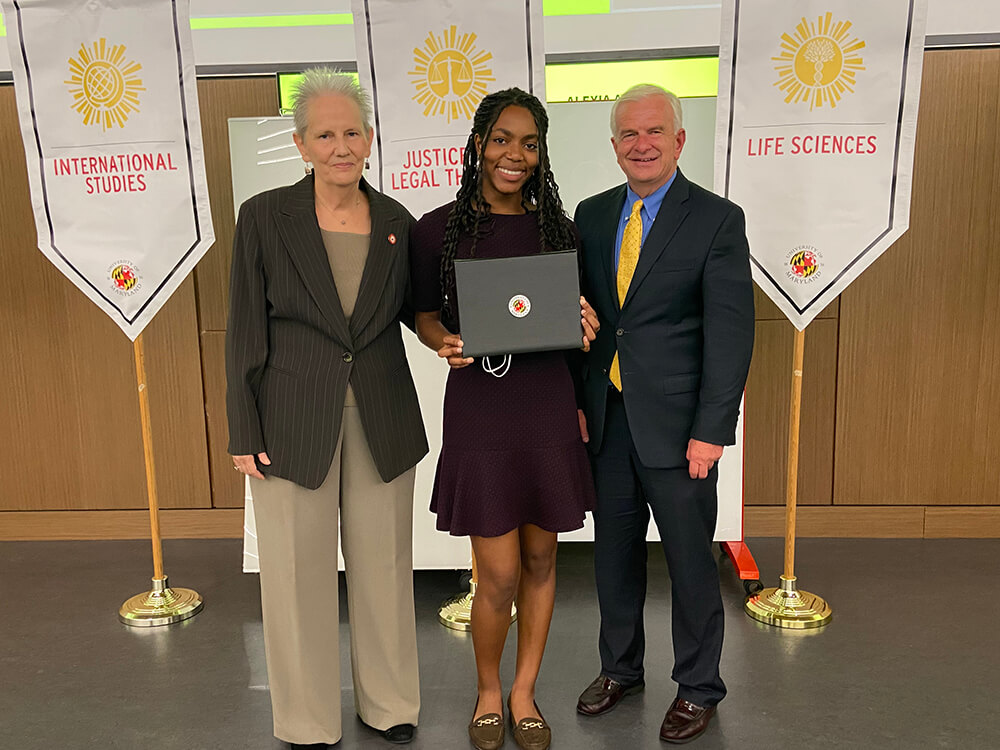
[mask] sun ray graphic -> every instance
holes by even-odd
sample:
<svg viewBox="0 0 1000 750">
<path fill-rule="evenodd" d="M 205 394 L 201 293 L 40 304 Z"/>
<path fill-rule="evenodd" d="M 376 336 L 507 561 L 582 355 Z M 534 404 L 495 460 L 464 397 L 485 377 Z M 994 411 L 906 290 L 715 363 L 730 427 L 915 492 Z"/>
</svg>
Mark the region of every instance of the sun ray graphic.
<svg viewBox="0 0 1000 750">
<path fill-rule="evenodd" d="M 429 32 L 423 48 L 414 48 L 414 69 L 408 72 L 417 90 L 412 98 L 424 107 L 423 113 L 425 117 L 445 115 L 448 122 L 461 117 L 471 120 L 478 105 L 487 92 L 487 83 L 496 80 L 491 69 L 487 64 L 493 58 L 491 53 L 476 49 L 477 34 L 471 33 L 459 33 L 453 24 L 440 35 Z"/>
<path fill-rule="evenodd" d="M 123 128 L 130 114 L 139 111 L 139 99 L 138 92 L 146 90 L 137 74 L 143 67 L 132 59 L 126 62 L 125 45 L 109 45 L 104 37 L 88 46 L 82 43 L 77 57 L 69 59 L 70 79 L 65 81 L 73 99 L 72 108 L 81 113 L 85 125 L 100 125 L 105 132 L 115 126 Z"/>
<path fill-rule="evenodd" d="M 834 109 L 844 94 L 854 92 L 857 72 L 866 69 L 859 53 L 865 46 L 865 42 L 850 34 L 852 23 L 848 21 L 833 22 L 832 13 L 825 13 L 812 22 L 803 17 L 792 35 L 786 33 L 781 36 L 780 54 L 772 59 L 780 78 L 774 85 L 785 93 L 785 103 L 809 102 L 810 110 L 828 105 Z"/>
</svg>

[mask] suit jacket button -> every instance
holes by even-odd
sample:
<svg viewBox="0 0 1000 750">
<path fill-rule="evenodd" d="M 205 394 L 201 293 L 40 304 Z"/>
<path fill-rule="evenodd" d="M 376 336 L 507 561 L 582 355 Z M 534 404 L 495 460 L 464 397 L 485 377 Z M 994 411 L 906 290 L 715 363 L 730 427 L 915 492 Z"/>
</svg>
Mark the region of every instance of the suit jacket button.
<svg viewBox="0 0 1000 750">
<path fill-rule="evenodd" d="M 623 336 L 625 332 L 623 328 L 618 328 L 616 331 L 616 336 L 620 336 L 619 337 Z"/>
<path fill-rule="evenodd" d="M 350 363 L 352 362 L 354 358 L 352 353 L 350 352 L 345 352 L 342 357 L 343 359 L 346 363 Z"/>
</svg>

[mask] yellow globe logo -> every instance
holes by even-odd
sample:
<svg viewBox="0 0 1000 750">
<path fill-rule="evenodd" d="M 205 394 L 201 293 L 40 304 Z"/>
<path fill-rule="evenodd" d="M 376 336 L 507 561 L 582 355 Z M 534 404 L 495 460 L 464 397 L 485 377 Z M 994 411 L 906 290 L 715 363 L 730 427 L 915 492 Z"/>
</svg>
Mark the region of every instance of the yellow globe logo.
<svg viewBox="0 0 1000 750">
<path fill-rule="evenodd" d="M 408 72 L 416 88 L 416 93 L 412 98 L 424 107 L 423 113 L 425 117 L 445 115 L 449 122 L 461 116 L 471 120 L 478 105 L 486 93 L 488 83 L 496 80 L 486 63 L 493 58 L 491 53 L 475 49 L 476 33 L 459 34 L 456 26 L 452 25 L 440 35 L 429 32 L 424 47 L 414 49 L 414 69 Z"/>
<path fill-rule="evenodd" d="M 130 113 L 139 111 L 138 92 L 145 90 L 136 74 L 143 67 L 135 61 L 125 61 L 125 45 L 108 46 L 106 38 L 101 38 L 89 47 L 81 45 L 78 56 L 69 60 L 71 78 L 65 81 L 73 98 L 72 108 L 82 114 L 84 125 L 101 125 L 105 131 L 115 126 L 124 127 Z"/>
<path fill-rule="evenodd" d="M 781 54 L 771 59 L 779 64 L 775 66 L 780 79 L 774 84 L 786 93 L 785 103 L 809 102 L 810 110 L 827 105 L 834 109 L 845 93 L 854 93 L 857 72 L 865 69 L 859 51 L 865 47 L 865 42 L 850 36 L 851 21 L 834 22 L 830 12 L 813 23 L 802 18 L 793 35 L 783 34 L 781 38 Z"/>
</svg>

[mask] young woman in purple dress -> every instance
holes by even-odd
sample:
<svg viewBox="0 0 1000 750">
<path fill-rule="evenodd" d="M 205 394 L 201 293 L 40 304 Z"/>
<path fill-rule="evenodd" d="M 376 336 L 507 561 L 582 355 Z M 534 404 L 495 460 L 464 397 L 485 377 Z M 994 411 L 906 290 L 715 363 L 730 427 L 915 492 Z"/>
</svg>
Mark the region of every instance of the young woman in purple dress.
<svg viewBox="0 0 1000 750">
<path fill-rule="evenodd" d="M 431 503 L 440 531 L 470 536 L 479 571 L 471 624 L 478 675 L 478 698 L 468 733 L 479 750 L 495 750 L 503 741 L 503 701 L 499 667 L 514 601 L 518 609 L 516 674 L 507 703 L 515 738 L 520 747 L 541 750 L 548 747 L 552 734 L 535 702 L 535 687 L 553 611 L 557 533 L 580 528 L 595 499 L 586 447 L 586 430 L 576 407 L 570 352 L 544 352 L 514 355 L 504 376 L 462 355 L 454 272 L 455 258 L 500 258 L 574 249 L 578 243 L 575 227 L 565 214 L 550 167 L 546 146 L 547 114 L 537 98 L 515 87 L 486 96 L 477 109 L 465 153 L 463 178 L 455 201 L 424 215 L 411 234 L 411 268 L 417 332 L 422 342 L 448 361 L 451 368 L 446 389 L 442 445 Z M 599 326 L 594 312 L 581 296 L 582 349 L 587 350 Z"/>
</svg>

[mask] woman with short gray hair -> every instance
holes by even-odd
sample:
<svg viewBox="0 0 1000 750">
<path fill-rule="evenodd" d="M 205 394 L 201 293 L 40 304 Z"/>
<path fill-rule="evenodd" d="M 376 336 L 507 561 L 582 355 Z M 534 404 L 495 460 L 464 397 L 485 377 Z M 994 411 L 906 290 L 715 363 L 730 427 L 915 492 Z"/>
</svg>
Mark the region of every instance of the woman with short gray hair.
<svg viewBox="0 0 1000 750">
<path fill-rule="evenodd" d="M 249 476 L 256 513 L 264 635 L 275 736 L 295 746 L 333 744 L 341 739 L 338 585 L 338 526 L 346 568 L 355 708 L 361 720 L 393 744 L 412 740 L 419 711 L 412 563 L 412 501 L 415 465 L 429 450 L 401 335 L 400 318 L 409 277 L 408 244 L 413 218 L 401 204 L 375 190 L 362 178 L 374 135 L 369 98 L 351 77 L 323 68 L 306 71 L 298 87 L 294 111 L 296 130 L 293 139 L 308 168 L 299 183 L 255 195 L 241 206 L 234 242 L 226 345 L 227 411 L 234 469 Z"/>
</svg>

